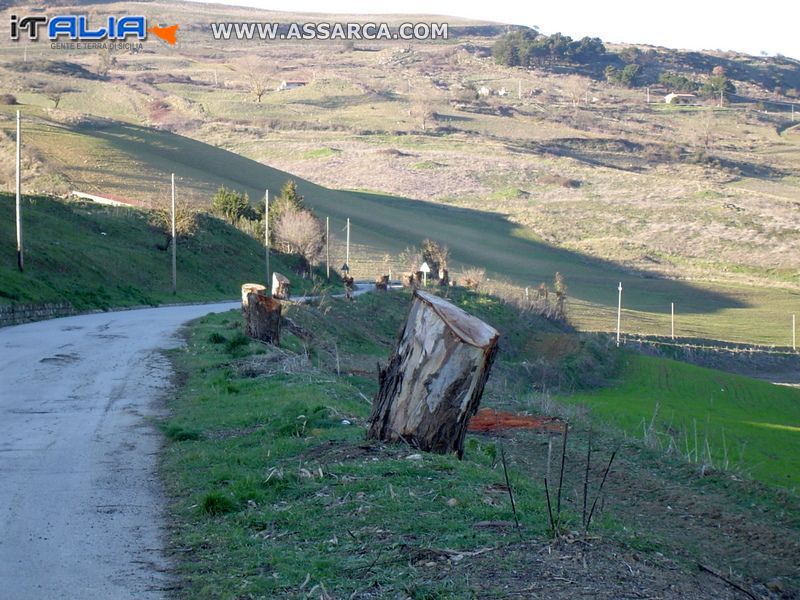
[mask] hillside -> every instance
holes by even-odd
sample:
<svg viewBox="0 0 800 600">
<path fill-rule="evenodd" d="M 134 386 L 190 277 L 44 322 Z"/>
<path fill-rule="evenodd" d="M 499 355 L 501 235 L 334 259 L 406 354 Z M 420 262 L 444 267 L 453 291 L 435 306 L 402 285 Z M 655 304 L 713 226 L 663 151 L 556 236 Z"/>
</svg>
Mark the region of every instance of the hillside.
<svg viewBox="0 0 800 600">
<path fill-rule="evenodd" d="M 667 315 L 664 310 L 672 300 L 679 306 L 682 335 L 762 342 L 785 342 L 786 330 L 778 315 L 789 313 L 793 294 L 779 288 L 756 289 L 739 284 L 694 283 L 671 280 L 552 245 L 499 214 L 371 193 L 330 190 L 295 177 L 301 192 L 320 217 L 331 217 L 333 234 L 338 240 L 332 260 L 336 265 L 344 261 L 342 227 L 349 216 L 353 224 L 352 240 L 357 247 L 352 260 L 355 277 L 371 278 L 377 270 L 393 267 L 396 274 L 404 267 L 397 258 L 403 249 L 430 236 L 450 246 L 456 269 L 469 265 L 485 267 L 492 278 L 504 279 L 520 286 L 536 286 L 559 270 L 566 275 L 570 289 L 570 313 L 578 326 L 607 330 L 613 327 L 617 280 L 626 281 L 625 326 L 648 333 L 667 331 Z M 187 137 L 131 124 L 106 121 L 62 125 L 33 109 L 26 124 L 26 143 L 34 147 L 45 165 L 57 165 L 58 176 L 68 178 L 73 188 L 127 200 L 151 207 L 163 206 L 168 197 L 169 172 L 177 172 L 178 197 L 207 209 L 211 194 L 220 184 L 246 191 L 255 199 L 266 186 L 276 191 L 292 175 Z M 59 144 L 68 144 L 75 152 L 58 153 Z M 762 318 L 756 328 L 754 321 L 739 314 Z M 388 266 L 382 257 L 389 252 Z"/>
<path fill-rule="evenodd" d="M 187 239 L 179 238 L 177 254 L 177 295 L 171 293 L 171 252 L 163 249 L 165 236 L 150 225 L 145 211 L 125 208 L 110 208 L 82 202 L 65 202 L 43 197 L 32 197 L 24 201 L 25 271 L 19 274 L 14 253 L 5 253 L 0 264 L 0 303 L 67 300 L 78 310 L 164 303 L 237 299 L 243 282 L 262 282 L 264 278 L 264 246 L 251 237 L 214 218 L 202 216 L 197 234 Z M 14 209 L 13 197 L 0 193 L 0 245 L 6 248 L 15 248 Z M 275 255 L 271 268 L 292 275 L 296 260 Z M 293 276 L 295 293 L 310 288 L 312 283 Z"/>
<path fill-rule="evenodd" d="M 153 19 L 184 24 L 176 47 L 151 42 L 138 54 L 117 53 L 109 66 L 95 53 L 52 54 L 41 45 L 28 45 L 26 63 L 19 46 L 1 40 L 2 74 L 26 118 L 26 191 L 65 193 L 77 189 L 153 205 L 165 201 L 168 173 L 177 172 L 182 196 L 206 207 L 211 190 L 222 182 L 260 199 L 266 186 L 275 189 L 293 173 L 320 216 L 330 216 L 340 240 L 345 218 L 353 219 L 356 276 L 371 277 L 379 270 L 405 270 L 396 255 L 427 236 L 451 245 L 456 268 L 473 265 L 486 268 L 492 281 L 513 285 L 515 294 L 564 272 L 571 290 L 570 313 L 579 327 L 609 331 L 615 326 L 616 284 L 625 281 L 623 328 L 637 333 L 666 334 L 670 302 L 676 302 L 679 336 L 786 345 L 790 340 L 788 328 L 800 285 L 796 261 L 800 246 L 796 225 L 800 142 L 789 111 L 800 70 L 793 60 L 714 53 L 687 53 L 661 48 L 610 47 L 605 62 L 639 60 L 652 97 L 647 105 L 645 87 L 623 87 L 603 80 L 596 69 L 561 63 L 524 70 L 496 64 L 489 54 L 502 30 L 454 20 L 459 32 L 452 40 L 408 45 L 382 44 L 213 42 L 209 32 L 211 21 L 263 18 L 284 21 L 308 17 L 215 6 L 157 3 L 142 8 Z M 649 84 L 667 69 L 703 82 L 715 66 L 725 68 L 739 94 L 720 107 L 706 100 L 698 106 L 676 107 L 663 104 L 664 86 Z M 1 106 L 0 173 L 12 182 L 12 106 Z M 285 78 L 307 81 L 299 90 L 274 91 Z M 128 10 L 134 5 L 114 3 L 97 7 L 97 15 Z M 266 90 L 258 102 L 252 91 L 256 84 Z M 50 87 L 68 82 L 56 98 Z M 319 63 L 322 49 L 330 59 Z"/>
</svg>

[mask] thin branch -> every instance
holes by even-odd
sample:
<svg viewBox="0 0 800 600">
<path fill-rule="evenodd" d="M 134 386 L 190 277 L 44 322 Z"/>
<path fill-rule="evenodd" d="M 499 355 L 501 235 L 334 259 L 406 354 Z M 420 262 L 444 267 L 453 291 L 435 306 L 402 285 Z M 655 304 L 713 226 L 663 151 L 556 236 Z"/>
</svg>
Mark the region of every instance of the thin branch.
<svg viewBox="0 0 800 600">
<path fill-rule="evenodd" d="M 615 449 L 611 456 L 608 464 L 604 472 L 604 474 L 596 496 L 591 508 L 587 521 L 586 526 L 586 530 L 588 530 L 597 502 L 602 492 L 603 487 L 612 464 L 617 452 Z"/>
<path fill-rule="evenodd" d="M 701 570 L 709 573 L 720 579 L 734 588 L 740 591 L 749 597 L 753 600 L 759 600 L 753 593 L 727 578 L 720 573 L 708 566 L 698 563 L 698 566 Z"/>
<path fill-rule="evenodd" d="M 567 444 L 569 428 L 569 423 L 565 422 L 564 426 L 563 439 L 562 452 L 559 482 L 557 493 L 557 504 L 556 513 L 560 518 L 561 508 L 561 499 L 566 456 Z"/>
<path fill-rule="evenodd" d="M 513 513 L 517 529 L 519 529 L 520 525 L 518 520 L 513 493 L 509 479 L 507 469 L 504 448 L 501 444 L 501 456 L 503 468 L 506 484 L 510 498 Z"/>
</svg>

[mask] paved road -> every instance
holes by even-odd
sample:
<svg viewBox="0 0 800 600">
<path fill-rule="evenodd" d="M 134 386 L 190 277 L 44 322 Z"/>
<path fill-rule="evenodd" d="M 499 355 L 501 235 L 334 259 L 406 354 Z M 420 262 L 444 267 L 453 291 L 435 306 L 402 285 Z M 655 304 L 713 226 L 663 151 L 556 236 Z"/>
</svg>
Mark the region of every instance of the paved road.
<svg viewBox="0 0 800 600">
<path fill-rule="evenodd" d="M 182 323 L 204 314 L 238 307 L 235 303 L 136 310 L 71 317 L 0 329 L 0 599 L 160 599 L 171 582 L 164 550 L 163 496 L 156 472 L 160 440 L 149 417 L 159 415 L 159 403 L 169 383 L 170 366 L 157 350 L 178 345 L 175 333 Z"/>
</svg>

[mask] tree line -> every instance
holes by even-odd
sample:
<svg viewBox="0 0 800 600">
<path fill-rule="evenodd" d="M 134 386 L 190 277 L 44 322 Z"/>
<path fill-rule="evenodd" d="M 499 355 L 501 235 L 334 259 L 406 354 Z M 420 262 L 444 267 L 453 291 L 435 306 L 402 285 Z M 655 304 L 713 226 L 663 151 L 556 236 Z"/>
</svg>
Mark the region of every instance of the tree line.
<svg viewBox="0 0 800 600">
<path fill-rule="evenodd" d="M 318 264 L 325 248 L 326 238 L 325 228 L 321 221 L 305 203 L 294 180 L 288 180 L 283 185 L 280 192 L 269 204 L 269 237 L 271 247 L 297 255 L 302 259 L 301 268 L 305 274 Z M 252 204 L 247 193 L 221 186 L 211 198 L 210 213 L 233 226 L 250 231 L 261 240 L 265 240 L 265 203 Z M 183 201 L 176 204 L 176 235 L 179 239 L 193 236 L 200 227 L 199 213 Z M 171 208 L 163 207 L 151 211 L 150 224 L 165 235 L 165 243 L 157 245 L 160 250 L 167 250 L 172 242 L 171 227 Z"/>
<path fill-rule="evenodd" d="M 495 61 L 505 66 L 531 68 L 557 64 L 601 66 L 606 63 L 603 73 L 607 81 L 617 85 L 633 87 L 655 83 L 652 76 L 645 76 L 645 67 L 657 65 L 658 53 L 655 49 L 644 50 L 634 47 L 625 48 L 616 53 L 608 52 L 600 38 L 587 36 L 577 40 L 560 33 L 544 35 L 531 28 L 513 30 L 496 41 L 492 50 Z M 658 82 L 676 92 L 695 93 L 711 97 L 735 93 L 736 89 L 721 66 L 716 66 L 708 77 L 700 81 L 672 71 L 662 71 L 659 75 Z"/>
<path fill-rule="evenodd" d="M 588 64 L 596 61 L 607 53 L 601 38 L 584 37 L 579 40 L 574 40 L 570 37 L 557 33 L 547 36 L 541 34 L 534 29 L 523 29 L 508 33 L 497 41 L 493 48 L 493 56 L 498 63 L 508 66 L 534 67 L 557 63 Z"/>
</svg>

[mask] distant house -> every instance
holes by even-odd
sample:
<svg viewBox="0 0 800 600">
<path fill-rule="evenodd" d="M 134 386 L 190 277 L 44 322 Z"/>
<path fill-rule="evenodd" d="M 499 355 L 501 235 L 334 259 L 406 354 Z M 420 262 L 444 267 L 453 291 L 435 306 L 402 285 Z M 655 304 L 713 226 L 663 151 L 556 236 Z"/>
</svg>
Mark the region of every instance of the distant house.
<svg viewBox="0 0 800 600">
<path fill-rule="evenodd" d="M 507 95 L 508 95 L 509 92 L 504 88 L 501 88 L 497 93 L 497 95 L 503 97 Z"/>
<path fill-rule="evenodd" d="M 671 93 L 666 95 L 664 99 L 665 103 L 669 104 L 678 105 L 691 105 L 696 104 L 696 95 L 687 93 Z"/>
<path fill-rule="evenodd" d="M 488 96 L 490 95 L 492 91 L 489 87 L 483 86 L 478 89 L 478 95 L 481 96 Z"/>
<path fill-rule="evenodd" d="M 303 87 L 307 85 L 308 81 L 294 80 L 285 80 L 278 86 L 277 91 L 281 91 L 294 89 Z"/>
</svg>

